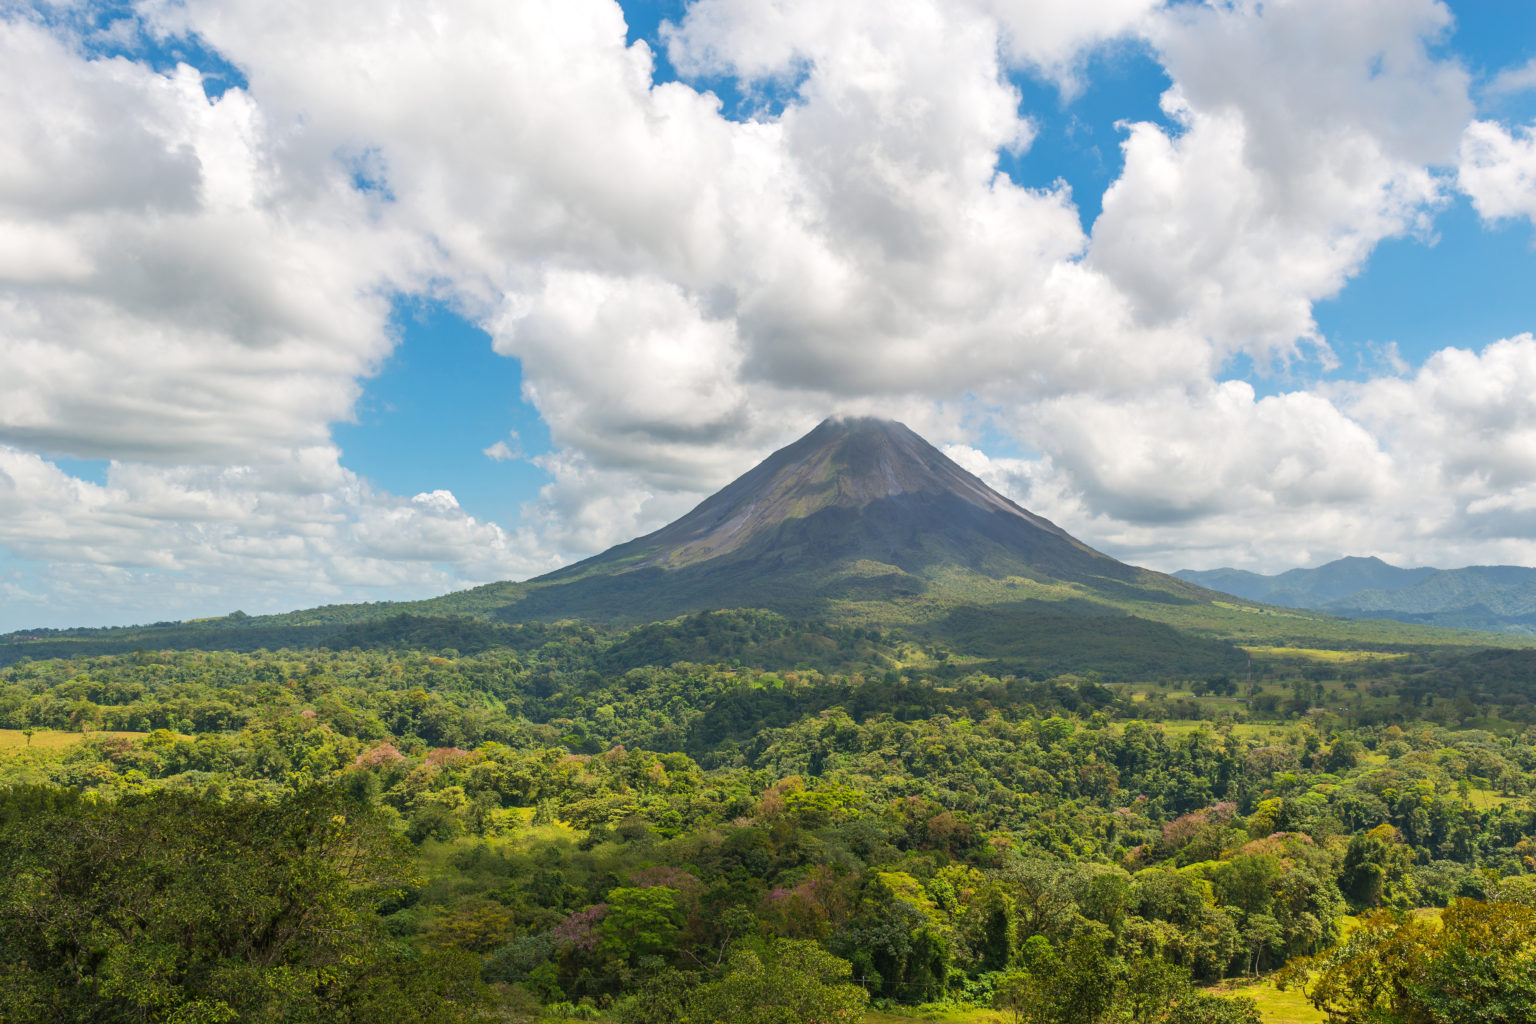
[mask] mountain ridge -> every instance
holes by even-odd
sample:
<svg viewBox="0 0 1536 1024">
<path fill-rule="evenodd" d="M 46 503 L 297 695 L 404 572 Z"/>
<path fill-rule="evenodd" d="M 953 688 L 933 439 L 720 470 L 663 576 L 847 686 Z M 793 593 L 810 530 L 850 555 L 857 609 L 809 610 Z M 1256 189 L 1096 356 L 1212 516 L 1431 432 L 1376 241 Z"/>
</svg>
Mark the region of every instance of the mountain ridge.
<svg viewBox="0 0 1536 1024">
<path fill-rule="evenodd" d="M 1536 569 L 1518 566 L 1469 566 L 1453 569 L 1426 567 L 1400 568 L 1375 557 L 1350 556 L 1310 569 L 1295 568 L 1272 576 L 1233 569 L 1177 570 L 1175 577 L 1248 600 L 1287 607 L 1310 609 L 1347 617 L 1392 619 L 1397 621 L 1454 628 L 1536 635 Z"/>
</svg>

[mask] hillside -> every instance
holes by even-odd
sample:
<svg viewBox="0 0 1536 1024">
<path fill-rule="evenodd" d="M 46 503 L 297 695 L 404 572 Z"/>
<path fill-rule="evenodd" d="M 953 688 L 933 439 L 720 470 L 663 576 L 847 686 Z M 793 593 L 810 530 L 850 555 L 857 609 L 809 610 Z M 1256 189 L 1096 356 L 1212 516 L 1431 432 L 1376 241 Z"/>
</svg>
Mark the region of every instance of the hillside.
<svg viewBox="0 0 1536 1024">
<path fill-rule="evenodd" d="M 1331 601 L 1367 590 L 1390 591 L 1406 588 L 1439 571 L 1432 568 L 1402 569 L 1374 557 L 1345 557 L 1313 569 L 1292 569 L 1273 576 L 1227 568 L 1204 571 L 1181 570 L 1172 574 L 1178 578 L 1250 600 L 1290 607 L 1318 608 Z"/>
<path fill-rule="evenodd" d="M 1409 569 L 1395 567 L 1377 558 L 1346 557 L 1313 569 L 1293 569 L 1273 576 L 1232 569 L 1182 570 L 1172 574 L 1180 579 L 1249 600 L 1275 605 L 1318 610 L 1340 616 L 1379 618 L 1451 628 L 1536 635 L 1536 569 L 1516 566 L 1474 566 L 1445 570 L 1425 567 Z"/>
</svg>

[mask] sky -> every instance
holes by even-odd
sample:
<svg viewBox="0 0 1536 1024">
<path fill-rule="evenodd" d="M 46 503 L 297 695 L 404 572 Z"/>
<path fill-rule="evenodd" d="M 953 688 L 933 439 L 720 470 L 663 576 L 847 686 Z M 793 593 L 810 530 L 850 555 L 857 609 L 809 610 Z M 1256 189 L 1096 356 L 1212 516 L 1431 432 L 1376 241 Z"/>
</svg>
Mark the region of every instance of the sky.
<svg viewBox="0 0 1536 1024">
<path fill-rule="evenodd" d="M 1403 565 L 1536 564 L 1536 6 L 1525 0 L 840 0 L 326 0 L 154 0 L 102 3 L 0 1 L 0 630 L 131 623 L 424 596 L 541 573 L 662 525 L 831 414 L 899 418 L 1022 505 L 1117 558 L 1161 570 L 1234 566 L 1267 572 L 1365 554 Z"/>
</svg>

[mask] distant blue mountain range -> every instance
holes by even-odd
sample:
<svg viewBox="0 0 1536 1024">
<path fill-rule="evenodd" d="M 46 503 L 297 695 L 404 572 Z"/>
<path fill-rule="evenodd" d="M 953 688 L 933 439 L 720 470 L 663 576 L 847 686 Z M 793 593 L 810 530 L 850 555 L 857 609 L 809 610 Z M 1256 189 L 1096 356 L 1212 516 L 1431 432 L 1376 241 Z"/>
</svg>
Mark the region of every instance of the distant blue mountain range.
<svg viewBox="0 0 1536 1024">
<path fill-rule="evenodd" d="M 1237 569 L 1181 570 L 1172 575 L 1201 586 L 1267 604 L 1320 610 L 1347 617 L 1380 618 L 1458 628 L 1536 634 L 1536 568 L 1513 566 L 1474 566 L 1455 569 L 1399 568 L 1374 557 L 1346 557 L 1312 569 L 1294 569 L 1272 576 Z"/>
</svg>

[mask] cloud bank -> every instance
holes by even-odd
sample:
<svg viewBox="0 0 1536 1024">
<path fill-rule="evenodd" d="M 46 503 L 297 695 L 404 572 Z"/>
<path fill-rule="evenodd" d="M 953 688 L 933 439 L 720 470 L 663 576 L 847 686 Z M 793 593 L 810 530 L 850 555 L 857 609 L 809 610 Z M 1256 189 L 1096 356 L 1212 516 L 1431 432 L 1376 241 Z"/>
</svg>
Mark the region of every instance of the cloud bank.
<svg viewBox="0 0 1536 1024">
<path fill-rule="evenodd" d="M 43 5 L 0 13 L 0 521 L 0 546 L 15 559 L 58 567 L 54 588 L 5 580 L 18 626 L 32 609 L 83 614 L 96 584 L 174 605 L 290 604 L 430 592 L 541 571 L 661 524 L 833 411 L 902 417 L 1023 503 L 1115 554 L 1166 569 L 1234 563 L 1271 568 L 1352 552 L 1417 560 L 1535 562 L 1536 434 L 1527 422 L 1536 345 L 1529 333 L 1441 353 L 1399 375 L 1341 383 L 1312 309 L 1344 288 L 1386 238 L 1431 238 L 1436 214 L 1463 193 L 1486 220 L 1536 219 L 1532 127 L 1477 118 L 1467 73 L 1444 49 L 1454 21 L 1434 0 L 1054 4 L 1041 0 L 697 1 L 661 33 L 664 54 L 628 37 L 622 9 L 610 0 L 276 3 L 265 0 L 148 0 L 110 24 Z M 489 333 L 496 352 L 521 362 L 525 394 L 548 426 L 553 450 L 536 458 L 551 480 L 512 524 L 478 522 L 446 490 L 391 496 L 349 471 L 331 435 L 396 344 L 390 306 L 401 295 L 446 302 Z M 1024 187 L 1003 172 L 1003 157 L 1029 167 L 1043 115 L 1024 106 L 1019 75 L 1052 82 L 1070 104 L 1105 47 L 1139 47 L 1167 72 L 1161 121 L 1125 124 L 1120 172 L 1087 225 L 1068 186 Z M 233 87 L 213 68 L 150 59 L 191 41 L 240 72 Z M 71 477 L 59 459 L 109 460 L 105 483 Z M 515 437 L 484 449 L 488 461 L 520 457 Z M 1025 458 L 979 451 L 981 437 L 1002 438 Z M 1235 359 L 1281 376 L 1241 380 Z"/>
</svg>

